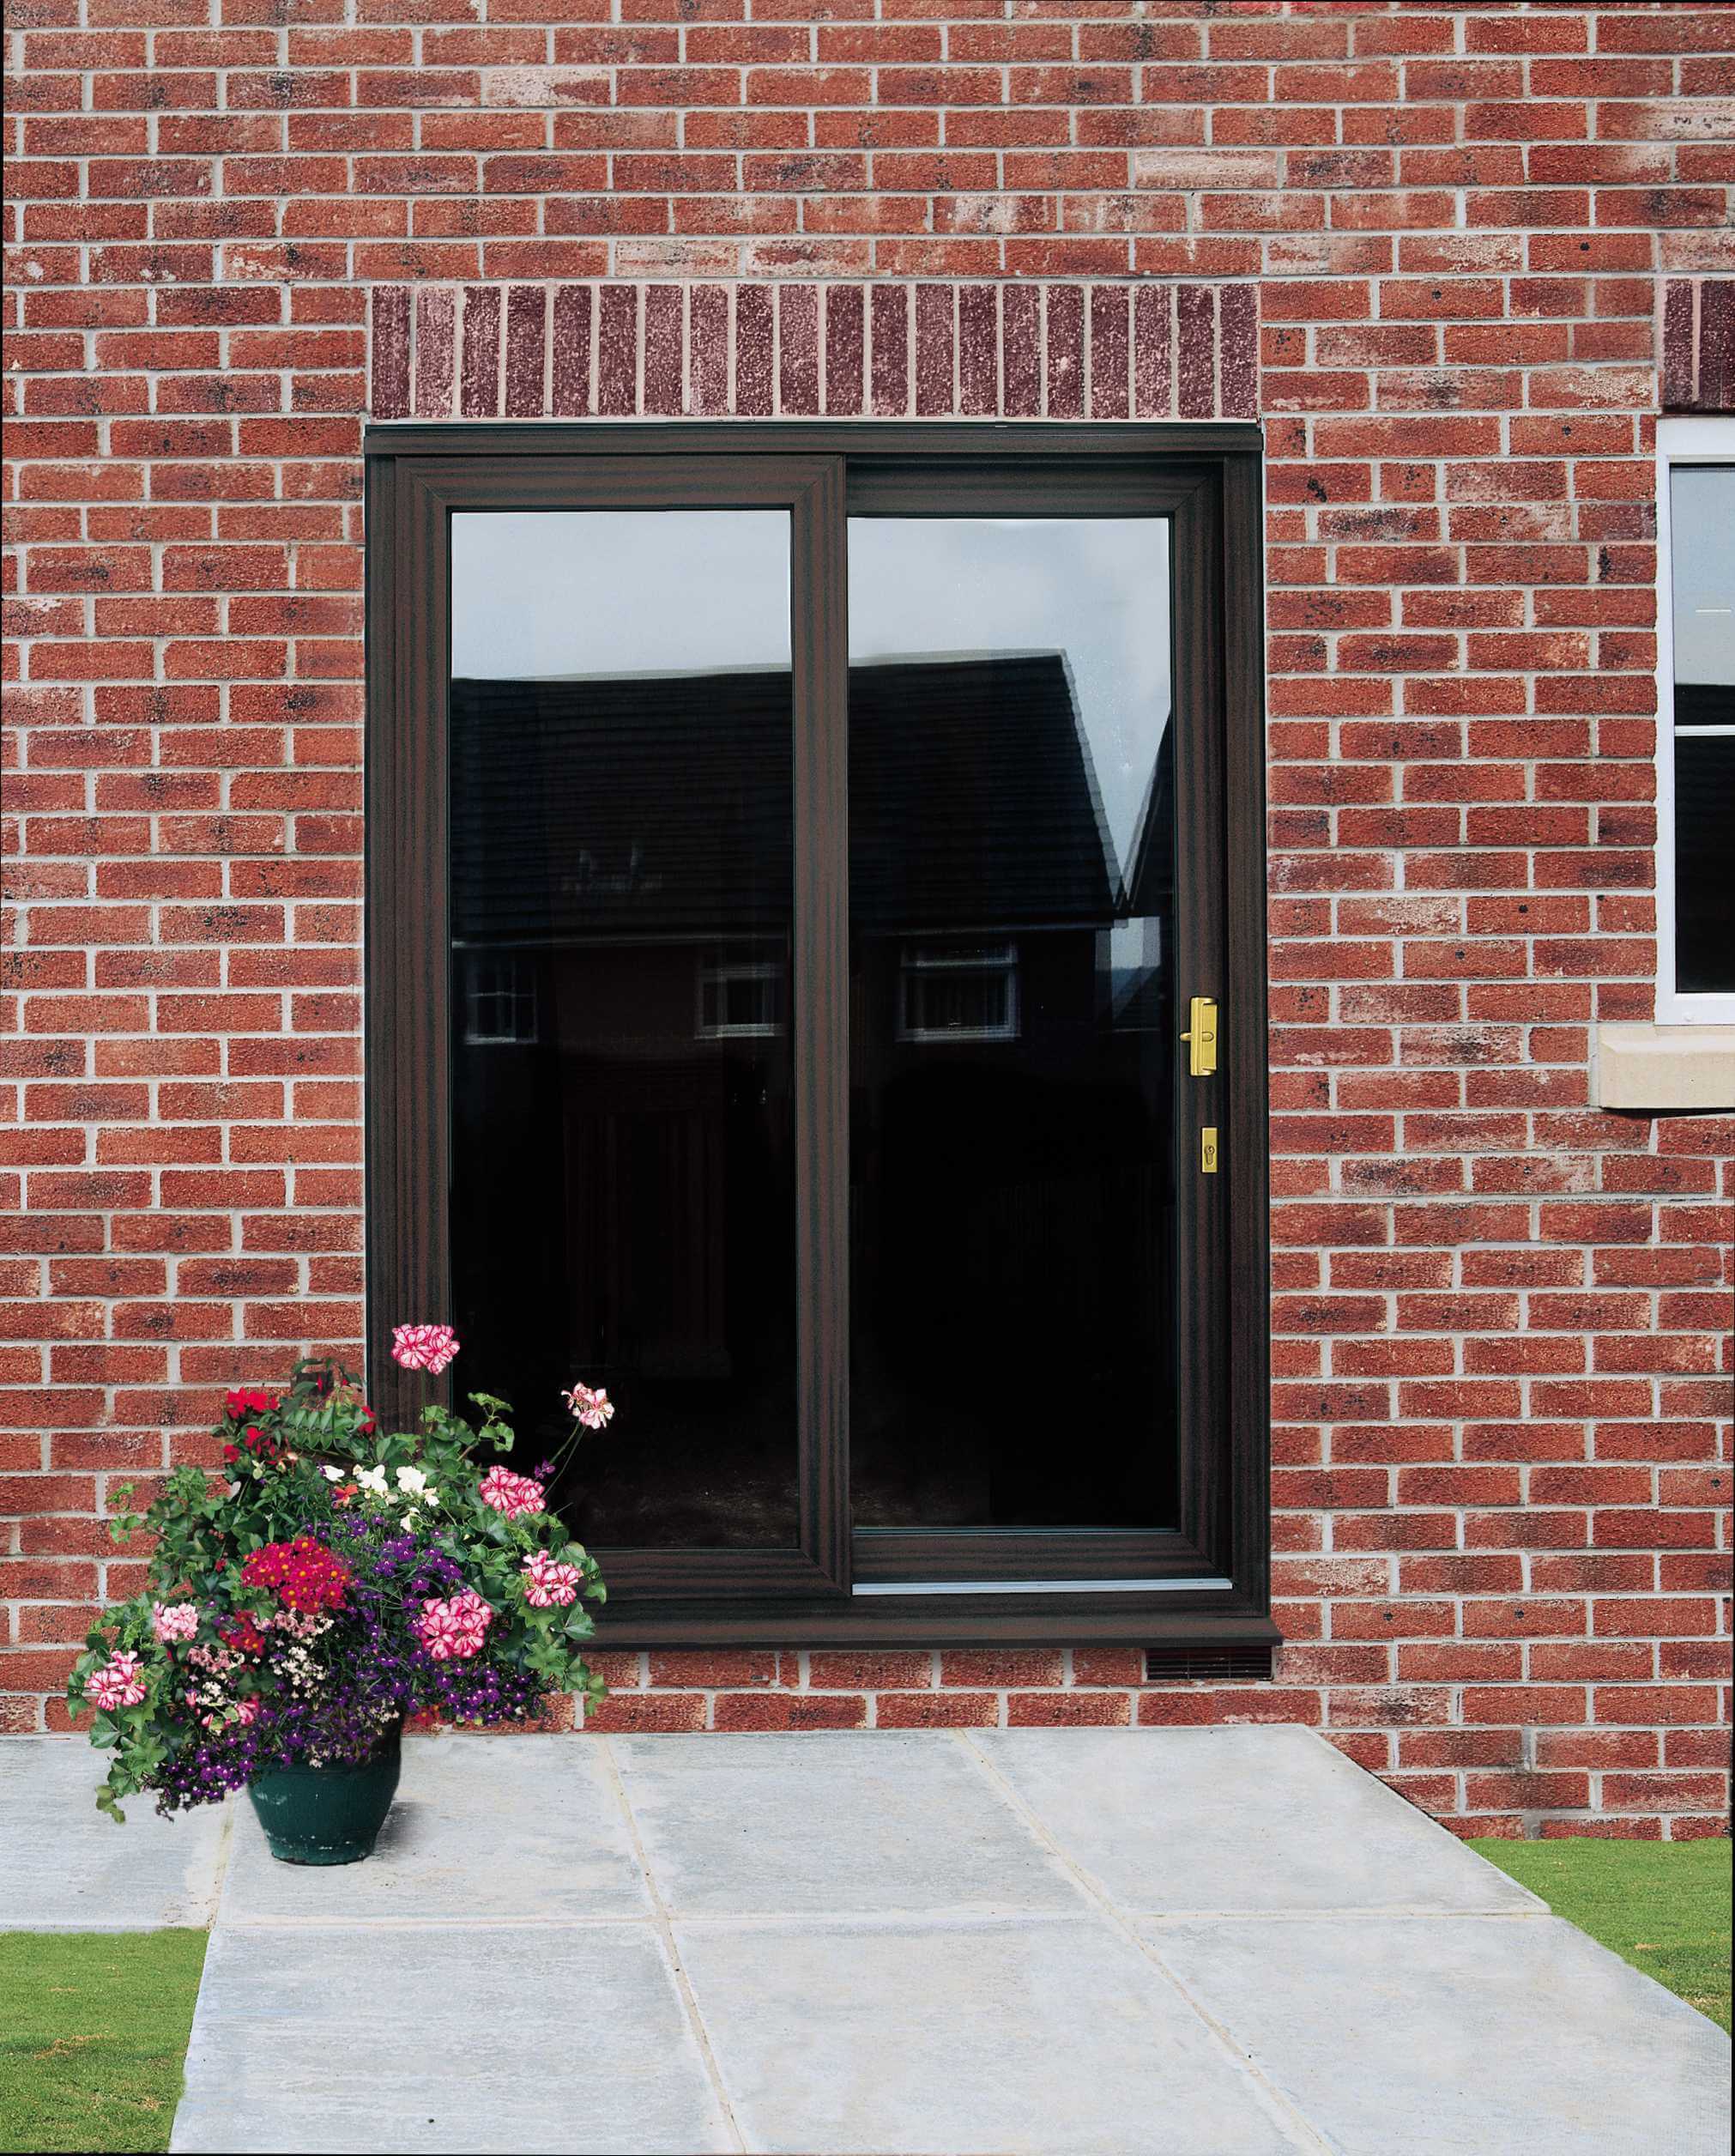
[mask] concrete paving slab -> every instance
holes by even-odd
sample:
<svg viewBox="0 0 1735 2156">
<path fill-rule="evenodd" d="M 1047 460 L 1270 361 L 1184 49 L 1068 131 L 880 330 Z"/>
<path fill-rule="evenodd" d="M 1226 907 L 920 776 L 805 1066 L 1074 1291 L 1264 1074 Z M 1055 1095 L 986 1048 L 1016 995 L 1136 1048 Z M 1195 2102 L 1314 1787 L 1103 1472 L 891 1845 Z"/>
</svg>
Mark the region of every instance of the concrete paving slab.
<svg viewBox="0 0 1735 2156">
<path fill-rule="evenodd" d="M 616 1738 L 610 1741 L 652 1874 L 671 1913 L 753 1915 L 1077 1910 L 1079 1890 L 947 1733 L 878 1733 L 867 1741 L 849 1733 Z"/>
<path fill-rule="evenodd" d="M 155 1813 L 154 1797 L 142 1795 L 125 1804 L 126 1823 L 119 1826 L 95 1809 L 95 1794 L 107 1767 L 106 1757 L 76 1737 L 27 1737 L 0 1740 L 0 1929 L 127 1930 L 204 1926 L 215 1909 L 231 1808 L 203 1808 L 165 1819 Z"/>
<path fill-rule="evenodd" d="M 1454 1911 L 1540 1910 L 1541 1902 L 1312 1732 L 1297 1727 L 1224 1727 L 1194 1729 L 1059 1729 L 970 1732 L 968 1741 L 1030 1808 L 1049 1836 L 1124 1910 L 1155 1912 L 1385 1909 Z"/>
<path fill-rule="evenodd" d="M 407 1738 L 398 1793 L 372 1857 L 358 1865 L 329 1868 L 295 1867 L 273 1860 L 250 1803 L 237 1807 L 235 1844 L 221 1904 L 223 1922 L 304 1921 L 351 1924 L 368 1921 L 539 1920 L 648 1916 L 650 1900 L 601 1747 L 582 1736 L 522 1735 Z"/>
<path fill-rule="evenodd" d="M 563 2156 L 710 2152 L 738 2147 L 710 2086 L 659 1938 L 650 1924 L 321 1929 L 221 1924 L 212 1938 L 171 2148 L 177 2152 L 561 2152 Z"/>
<path fill-rule="evenodd" d="M 1193 1994 L 1345 2156 L 1723 2156 L 1730 2146 L 1730 2044 L 1717 2026 L 1567 1923 L 1551 1916 L 1430 1918 L 1375 1917 L 1145 1923 L 1140 1929 Z"/>
<path fill-rule="evenodd" d="M 396 1814 L 368 1865 L 309 1871 L 272 1863 L 246 1806 L 111 1826 L 91 1802 L 99 1759 L 75 1739 L 0 1742 L 0 1924 L 134 1929 L 207 1919 L 226 1850 L 235 1850 L 202 1986 L 175 2150 L 619 2152 L 801 2151 L 807 2156 L 1260 2156 L 1277 2148 L 1357 2156 L 1696 2156 L 1728 2146 L 1728 2043 L 1714 2026 L 1582 1936 L 1307 1732 L 1245 1729 L 412 1740 Z"/>
<path fill-rule="evenodd" d="M 1097 1917 L 1027 1917 L 937 1925 L 897 1918 L 851 1924 L 708 1921 L 675 1926 L 678 1947 L 711 2043 L 729 2105 L 749 2149 L 825 2156 L 893 2152 L 908 2156 L 1261 2156 L 1317 2145 L 1280 2124 L 1258 2088 L 1176 1993 L 1113 1924 Z"/>
</svg>

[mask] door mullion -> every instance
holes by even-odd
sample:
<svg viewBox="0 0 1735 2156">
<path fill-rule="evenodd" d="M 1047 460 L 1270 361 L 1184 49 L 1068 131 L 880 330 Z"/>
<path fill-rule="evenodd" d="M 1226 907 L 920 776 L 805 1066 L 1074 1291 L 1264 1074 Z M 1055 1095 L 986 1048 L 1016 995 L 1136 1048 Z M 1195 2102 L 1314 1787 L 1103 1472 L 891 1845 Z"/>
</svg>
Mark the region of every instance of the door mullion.
<svg viewBox="0 0 1735 2156">
<path fill-rule="evenodd" d="M 1180 1448 L 1180 1527 L 1190 1543 L 1225 1560 L 1227 1474 L 1223 1455 L 1229 1341 L 1224 1293 L 1229 1195 L 1245 1166 L 1224 1113 L 1225 1060 L 1195 1075 L 1178 1020 L 1173 1044 L 1175 1122 L 1177 1426 Z M 1200 484 L 1177 508 L 1173 526 L 1174 725 L 1176 731 L 1176 897 L 1177 934 L 1176 1008 L 1183 1014 L 1195 996 L 1217 1003 L 1218 1028 L 1233 1014 L 1239 1044 L 1241 1017 L 1226 972 L 1224 904 L 1220 508 L 1215 484 Z M 1205 1172 L 1202 1132 L 1218 1131 L 1212 1172 Z"/>
<path fill-rule="evenodd" d="M 800 1511 L 801 1547 L 840 1592 L 850 1585 L 849 1486 L 849 921 L 847 550 L 843 462 L 826 458 L 793 505 L 791 575 L 795 732 L 795 875 L 794 1029 L 797 1171 L 798 1414 L 801 1453 Z"/>
</svg>

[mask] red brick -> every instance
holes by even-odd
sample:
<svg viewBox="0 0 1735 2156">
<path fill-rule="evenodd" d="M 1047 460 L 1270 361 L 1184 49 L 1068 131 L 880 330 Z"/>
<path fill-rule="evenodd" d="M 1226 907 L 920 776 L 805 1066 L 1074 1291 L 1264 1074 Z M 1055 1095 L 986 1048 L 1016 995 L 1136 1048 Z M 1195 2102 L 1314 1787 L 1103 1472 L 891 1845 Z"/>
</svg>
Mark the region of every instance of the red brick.
<svg viewBox="0 0 1735 2156">
<path fill-rule="evenodd" d="M 771 1685 L 777 1676 L 776 1656 L 768 1652 L 704 1650 L 674 1651 L 655 1651 L 650 1657 L 650 1682 L 656 1687 L 674 1689 Z"/>
<path fill-rule="evenodd" d="M 826 1693 L 803 1695 L 780 1692 L 767 1694 L 722 1693 L 716 1698 L 714 1727 L 719 1730 L 758 1731 L 812 1729 L 855 1729 L 865 1726 L 868 1717 L 868 1700 L 859 1694 Z"/>
<path fill-rule="evenodd" d="M 1082 1692 L 1047 1691 L 1009 1693 L 1007 1704 L 1008 1726 L 1124 1726 L 1132 1721 L 1132 1697 L 1125 1692 L 1094 1691 Z"/>
<path fill-rule="evenodd" d="M 928 1687 L 934 1683 L 933 1656 L 926 1651 L 892 1650 L 814 1652 L 809 1659 L 808 1684 L 816 1690 L 873 1691 Z"/>
<path fill-rule="evenodd" d="M 888 1729 L 956 1727 L 993 1727 L 998 1724 L 1000 1702 L 995 1693 L 958 1691 L 921 1693 L 896 1692 L 881 1694 L 875 1699 L 875 1726 Z"/>
<path fill-rule="evenodd" d="M 585 1707 L 583 1727 L 606 1731 L 634 1732 L 698 1731 L 707 1727 L 707 1699 L 704 1693 L 674 1692 L 628 1694 L 614 1692 L 599 1704 Z"/>
</svg>

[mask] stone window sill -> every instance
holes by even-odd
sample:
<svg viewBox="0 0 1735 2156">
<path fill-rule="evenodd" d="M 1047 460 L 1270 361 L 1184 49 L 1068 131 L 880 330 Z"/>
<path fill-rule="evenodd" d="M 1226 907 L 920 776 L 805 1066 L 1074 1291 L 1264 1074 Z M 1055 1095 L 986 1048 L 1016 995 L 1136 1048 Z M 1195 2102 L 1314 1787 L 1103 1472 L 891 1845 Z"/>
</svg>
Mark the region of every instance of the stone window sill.
<svg viewBox="0 0 1735 2156">
<path fill-rule="evenodd" d="M 1657 1111 L 1726 1110 L 1735 1106 L 1735 1025 L 1604 1024 L 1597 1028 L 1594 1083 L 1596 1105 L 1606 1109 Z"/>
</svg>

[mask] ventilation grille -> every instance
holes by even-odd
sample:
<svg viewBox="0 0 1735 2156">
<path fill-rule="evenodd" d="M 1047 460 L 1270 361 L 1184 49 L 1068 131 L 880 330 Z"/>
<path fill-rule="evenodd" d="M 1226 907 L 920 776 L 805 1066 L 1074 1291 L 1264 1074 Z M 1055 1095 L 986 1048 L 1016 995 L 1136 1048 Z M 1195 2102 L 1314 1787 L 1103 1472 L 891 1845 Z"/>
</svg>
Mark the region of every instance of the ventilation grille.
<svg viewBox="0 0 1735 2156">
<path fill-rule="evenodd" d="M 1148 1647 L 1146 1650 L 1146 1681 L 1170 1683 L 1182 1681 L 1221 1682 L 1269 1681 L 1273 1676 L 1273 1649 L 1268 1644 L 1218 1646 L 1182 1644 Z"/>
</svg>

